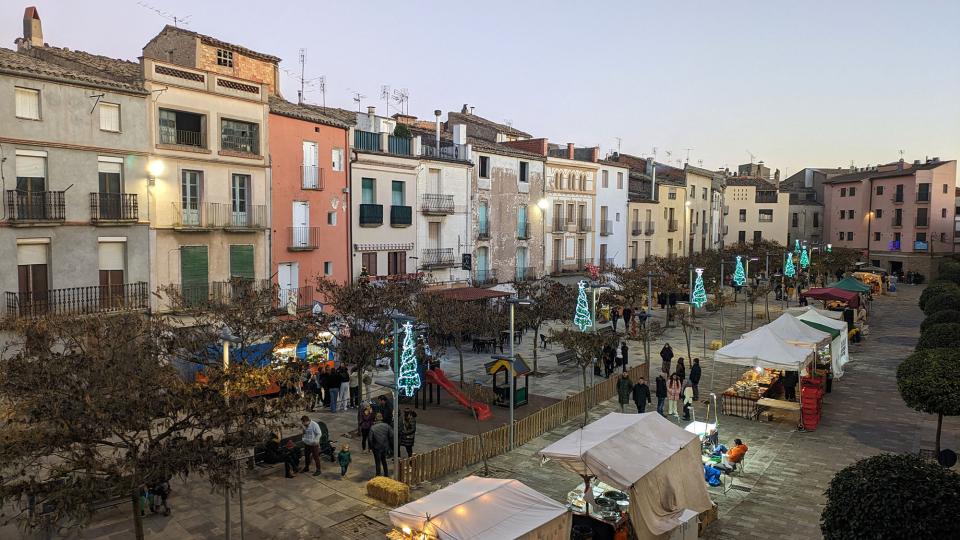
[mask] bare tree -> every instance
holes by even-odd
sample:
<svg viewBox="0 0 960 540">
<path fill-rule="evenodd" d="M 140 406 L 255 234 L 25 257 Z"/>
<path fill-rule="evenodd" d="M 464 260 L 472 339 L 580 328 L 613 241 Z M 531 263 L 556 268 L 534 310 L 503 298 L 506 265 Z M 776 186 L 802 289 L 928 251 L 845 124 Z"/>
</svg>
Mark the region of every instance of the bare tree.
<svg viewBox="0 0 960 540">
<path fill-rule="evenodd" d="M 676 318 L 681 329 L 684 335 L 688 361 L 692 358 L 691 349 L 691 334 L 698 329 L 693 319 L 688 311 L 682 310 L 676 310 Z"/>
<path fill-rule="evenodd" d="M 551 341 L 559 344 L 565 349 L 573 352 L 576 363 L 581 371 L 582 388 L 586 390 L 587 384 L 586 370 L 590 367 L 595 359 L 599 359 L 603 348 L 608 345 L 615 347 L 619 342 L 622 334 L 613 331 L 595 332 L 581 332 L 575 329 L 565 328 L 551 333 Z M 589 404 L 584 400 L 584 415 L 583 426 L 587 424 Z"/>
<path fill-rule="evenodd" d="M 532 375 L 539 375 L 538 366 L 538 354 L 539 336 L 543 325 L 549 321 L 560 320 L 571 316 L 574 311 L 576 294 L 572 287 L 563 285 L 557 282 L 543 278 L 538 280 L 516 283 L 517 297 L 533 299 L 534 303 L 524 307 L 517 312 L 517 316 L 521 323 L 533 329 L 534 333 L 533 354 L 533 368 Z"/>
<path fill-rule="evenodd" d="M 489 305 L 487 300 L 471 301 L 463 301 L 448 298 L 440 292 L 421 294 L 417 300 L 415 312 L 420 320 L 429 326 L 429 343 L 435 355 L 439 356 L 446 352 L 447 343 L 457 352 L 459 360 L 459 376 L 461 389 L 464 384 L 464 365 L 463 348 L 465 340 L 472 335 L 496 334 L 499 329 L 499 316 Z"/>
<path fill-rule="evenodd" d="M 646 321 L 643 325 L 638 325 L 636 336 L 642 343 L 645 362 L 645 379 L 650 380 L 651 357 L 652 347 L 654 342 L 664 335 L 666 329 L 660 322 L 651 319 Z"/>
</svg>

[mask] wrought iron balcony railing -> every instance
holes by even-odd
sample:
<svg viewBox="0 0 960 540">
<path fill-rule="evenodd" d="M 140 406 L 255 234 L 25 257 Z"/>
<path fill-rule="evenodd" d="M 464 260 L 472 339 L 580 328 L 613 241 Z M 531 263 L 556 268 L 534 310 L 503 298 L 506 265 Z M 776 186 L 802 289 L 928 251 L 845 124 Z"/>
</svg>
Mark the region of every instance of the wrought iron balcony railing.
<svg viewBox="0 0 960 540">
<path fill-rule="evenodd" d="M 36 191 L 6 190 L 6 203 L 8 220 L 12 222 L 56 222 L 65 220 L 65 191 Z"/>
<path fill-rule="evenodd" d="M 146 281 L 126 284 L 107 285 L 6 293 L 7 315 L 13 317 L 34 317 L 54 315 L 77 315 L 126 310 L 148 309 L 149 305 L 149 291 Z"/>
<path fill-rule="evenodd" d="M 137 194 L 121 193 L 106 193 L 90 192 L 90 203 L 91 221 L 96 222 L 107 222 L 130 221 L 134 222 L 138 220 L 138 203 Z"/>
</svg>

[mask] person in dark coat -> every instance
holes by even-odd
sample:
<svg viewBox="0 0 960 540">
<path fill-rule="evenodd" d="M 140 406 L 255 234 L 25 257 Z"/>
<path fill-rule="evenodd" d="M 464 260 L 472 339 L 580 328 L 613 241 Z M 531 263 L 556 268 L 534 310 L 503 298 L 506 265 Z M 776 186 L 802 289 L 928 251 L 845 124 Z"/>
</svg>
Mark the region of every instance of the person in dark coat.
<svg viewBox="0 0 960 540">
<path fill-rule="evenodd" d="M 383 421 L 392 427 L 393 419 L 393 406 L 392 401 L 384 395 L 378 396 L 379 410 L 383 417 Z"/>
<path fill-rule="evenodd" d="M 658 293 L 657 298 L 658 302 L 657 302 L 660 306 L 661 309 L 665 309 L 668 299 L 668 297 L 666 293 L 660 292 L 662 293 Z"/>
<path fill-rule="evenodd" d="M 299 456 L 295 456 L 295 452 L 281 446 L 279 434 L 272 433 L 270 439 L 265 443 L 263 459 L 265 463 L 271 464 L 284 463 L 285 478 L 292 478 L 295 476 L 294 472 L 297 468 L 299 460 Z"/>
<path fill-rule="evenodd" d="M 674 355 L 671 347 L 669 343 L 666 343 L 660 351 L 660 355 L 662 360 L 662 366 L 661 371 L 665 374 L 670 374 L 671 361 Z"/>
<path fill-rule="evenodd" d="M 693 396 L 694 400 L 699 399 L 698 385 L 702 375 L 701 371 L 700 360 L 699 358 L 695 358 L 691 367 L 690 372 L 689 379 L 693 389 Z"/>
<path fill-rule="evenodd" d="M 626 332 L 629 332 L 632 320 L 633 312 L 629 307 L 623 308 L 623 313 L 624 327 Z"/>
<path fill-rule="evenodd" d="M 637 413 L 644 413 L 647 404 L 651 403 L 651 396 L 649 388 L 645 382 L 644 378 L 640 377 L 638 382 L 633 386 L 632 393 L 632 397 L 637 409 Z"/>
<path fill-rule="evenodd" d="M 799 380 L 797 371 L 787 371 L 782 379 L 784 388 L 785 400 L 790 401 L 796 401 L 796 387 Z"/>
<path fill-rule="evenodd" d="M 621 342 L 621 346 L 620 348 L 622 360 L 622 365 L 623 371 L 627 371 L 628 367 L 628 353 L 629 349 L 625 341 Z"/>
<path fill-rule="evenodd" d="M 656 396 L 658 400 L 657 411 L 661 416 L 665 416 L 664 411 L 664 406 L 668 394 L 666 381 L 662 374 L 657 376 L 656 381 Z"/>
<path fill-rule="evenodd" d="M 678 376 L 681 382 L 686 381 L 686 370 L 683 357 L 680 357 L 677 362 L 676 366 L 676 370 L 675 372 Z"/>
<path fill-rule="evenodd" d="M 612 325 L 615 332 L 617 329 L 618 323 L 620 319 L 620 312 L 618 307 L 614 307 L 611 309 L 611 313 Z"/>
<path fill-rule="evenodd" d="M 625 412 L 624 407 L 629 403 L 634 384 L 631 382 L 627 373 L 622 373 L 617 382 L 616 390 L 617 390 L 618 401 L 621 413 Z"/>
<path fill-rule="evenodd" d="M 416 421 L 417 415 L 412 409 L 406 408 L 403 412 L 403 416 L 400 423 L 399 444 L 406 449 L 408 457 L 412 457 L 417 425 Z"/>
</svg>

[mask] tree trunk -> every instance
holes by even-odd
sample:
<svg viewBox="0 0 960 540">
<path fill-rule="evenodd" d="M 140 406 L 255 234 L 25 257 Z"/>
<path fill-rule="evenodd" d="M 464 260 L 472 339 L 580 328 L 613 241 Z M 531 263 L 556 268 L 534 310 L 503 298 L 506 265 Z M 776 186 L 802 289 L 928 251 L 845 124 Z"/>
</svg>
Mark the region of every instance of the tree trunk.
<svg viewBox="0 0 960 540">
<path fill-rule="evenodd" d="M 941 437 L 942 424 L 943 414 L 939 412 L 938 416 L 938 420 L 936 436 L 935 449 L 936 454 L 935 455 L 935 459 L 939 460 Z"/>
<path fill-rule="evenodd" d="M 539 375 L 538 366 L 538 350 L 537 343 L 538 345 L 539 336 L 540 324 L 536 324 L 538 325 L 534 328 L 533 345 L 533 366 L 532 375 Z"/>
<path fill-rule="evenodd" d="M 139 486 L 134 486 L 131 493 L 132 499 L 132 508 L 134 519 L 135 538 L 138 540 L 144 540 L 144 535 L 143 520 L 141 515 Z"/>
<path fill-rule="evenodd" d="M 465 376 L 464 371 L 464 360 L 462 351 L 460 345 L 454 345 L 457 351 L 459 356 L 459 366 L 460 388 L 463 388 L 464 380 Z"/>
<path fill-rule="evenodd" d="M 764 299 L 765 303 L 765 313 L 768 323 L 771 322 L 769 308 L 769 292 L 765 295 Z"/>
<path fill-rule="evenodd" d="M 688 329 L 685 325 L 683 328 L 685 338 L 687 354 L 687 362 L 692 362 L 690 337 Z"/>
<path fill-rule="evenodd" d="M 586 376 L 587 367 L 582 367 L 582 387 L 584 391 L 584 401 L 583 399 L 584 407 L 584 415 L 583 419 L 582 428 L 586 426 L 588 419 L 588 413 L 589 407 L 586 393 L 585 392 L 587 387 Z"/>
</svg>

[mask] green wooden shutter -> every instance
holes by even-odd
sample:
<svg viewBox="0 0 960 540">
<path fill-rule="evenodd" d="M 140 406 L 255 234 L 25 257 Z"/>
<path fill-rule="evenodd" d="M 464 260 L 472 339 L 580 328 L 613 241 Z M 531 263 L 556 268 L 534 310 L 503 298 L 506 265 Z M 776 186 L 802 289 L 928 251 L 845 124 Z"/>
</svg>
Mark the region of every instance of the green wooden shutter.
<svg viewBox="0 0 960 540">
<path fill-rule="evenodd" d="M 208 269 L 208 248 L 204 246 L 182 246 L 180 250 L 181 254 L 181 277 L 182 293 L 185 301 L 191 304 L 207 301 L 209 292 Z"/>
<path fill-rule="evenodd" d="M 230 274 L 231 278 L 238 277 L 236 278 L 254 279 L 254 254 L 252 245 L 230 245 Z"/>
</svg>

